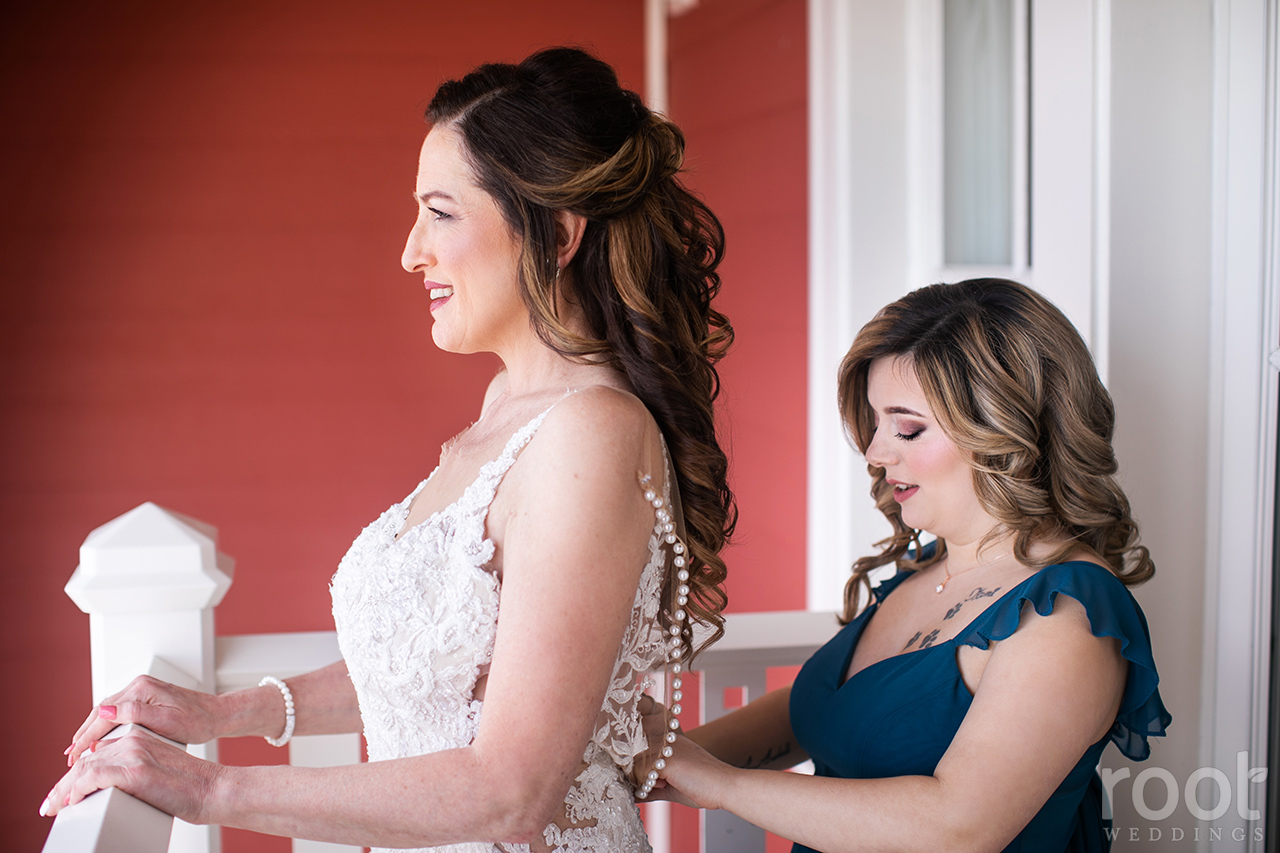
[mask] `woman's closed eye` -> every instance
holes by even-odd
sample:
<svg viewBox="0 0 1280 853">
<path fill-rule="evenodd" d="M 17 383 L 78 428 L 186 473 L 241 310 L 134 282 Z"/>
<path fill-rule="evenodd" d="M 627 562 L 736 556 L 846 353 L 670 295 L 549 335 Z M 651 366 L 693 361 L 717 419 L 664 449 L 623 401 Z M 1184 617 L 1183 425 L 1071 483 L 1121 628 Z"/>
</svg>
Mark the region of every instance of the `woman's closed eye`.
<svg viewBox="0 0 1280 853">
<path fill-rule="evenodd" d="M 911 430 L 895 432 L 895 437 L 904 441 L 912 441 L 918 438 L 923 433 L 924 429 L 922 427 Z"/>
</svg>

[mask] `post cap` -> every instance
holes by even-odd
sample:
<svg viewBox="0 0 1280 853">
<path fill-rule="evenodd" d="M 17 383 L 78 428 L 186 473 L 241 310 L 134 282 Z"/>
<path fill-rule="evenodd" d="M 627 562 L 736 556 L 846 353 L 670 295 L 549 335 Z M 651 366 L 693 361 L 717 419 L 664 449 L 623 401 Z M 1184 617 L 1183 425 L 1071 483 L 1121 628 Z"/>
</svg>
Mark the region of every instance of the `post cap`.
<svg viewBox="0 0 1280 853">
<path fill-rule="evenodd" d="M 218 605 L 231 585 L 234 560 L 216 549 L 217 531 L 213 526 L 147 502 L 93 530 L 80 548 L 80 563 L 64 590 L 85 613 L 159 612 L 200 610 Z"/>
</svg>

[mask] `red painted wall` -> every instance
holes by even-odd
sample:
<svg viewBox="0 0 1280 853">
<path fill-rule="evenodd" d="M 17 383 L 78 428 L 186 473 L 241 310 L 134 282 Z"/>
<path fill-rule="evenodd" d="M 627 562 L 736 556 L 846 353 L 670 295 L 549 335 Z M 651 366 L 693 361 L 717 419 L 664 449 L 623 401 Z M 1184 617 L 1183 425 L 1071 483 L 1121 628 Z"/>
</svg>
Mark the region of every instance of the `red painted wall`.
<svg viewBox="0 0 1280 853">
<path fill-rule="evenodd" d="M 720 216 L 728 237 L 721 305 L 738 333 L 735 348 L 723 364 L 722 422 L 732 458 L 732 475 L 740 510 L 739 534 L 727 553 L 731 611 L 804 609 L 807 357 L 807 91 L 805 0 L 700 0 L 692 10 L 672 20 L 670 28 L 670 114 L 688 135 L 687 180 Z"/>
<path fill-rule="evenodd" d="M 237 558 L 236 581 L 216 616 L 219 634 L 332 629 L 326 582 L 356 531 L 433 467 L 440 443 L 472 419 L 495 361 L 438 353 L 430 343 L 427 305 L 397 259 L 414 211 L 410 195 L 424 103 L 437 82 L 489 59 L 514 60 L 547 43 L 592 45 L 635 88 L 643 87 L 643 0 L 455 3 L 377 0 L 353 12 L 343 2 L 78 3 L 0 12 L 0 354 L 0 531 L 8 590 L 0 599 L 0 671 L 12 689 L 2 708 L 0 835 L 6 849 L 38 850 L 49 827 L 35 809 L 59 773 L 59 754 L 90 705 L 87 620 L 62 593 L 87 531 L 148 499 L 219 526 L 222 549 Z M 803 607 L 805 246 L 804 2 L 707 1 L 672 23 L 672 114 L 689 135 L 691 180 L 722 217 L 730 238 L 723 302 L 740 335 L 723 371 L 725 419 L 743 520 L 730 556 L 732 610 Z M 273 761 L 277 754 L 257 741 L 223 743 L 224 761 Z M 284 841 L 227 831 L 227 853 L 289 849 Z"/>
</svg>

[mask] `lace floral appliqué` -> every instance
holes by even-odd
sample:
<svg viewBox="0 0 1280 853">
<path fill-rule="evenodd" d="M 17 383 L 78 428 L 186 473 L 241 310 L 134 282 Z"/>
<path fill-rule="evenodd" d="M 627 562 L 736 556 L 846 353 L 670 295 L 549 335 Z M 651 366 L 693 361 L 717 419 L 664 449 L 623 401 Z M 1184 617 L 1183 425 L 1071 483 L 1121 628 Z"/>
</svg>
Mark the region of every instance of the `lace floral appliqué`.
<svg viewBox="0 0 1280 853">
<path fill-rule="evenodd" d="M 339 644 L 358 696 L 370 760 L 387 760 L 465 746 L 476 737 L 483 703 L 472 698 L 477 681 L 492 661 L 501 587 L 487 567 L 495 545 L 485 537 L 485 521 L 500 482 L 548 413 L 544 412 L 512 436 L 500 456 L 485 465 L 458 501 L 397 538 L 414 498 L 430 479 L 360 532 L 330 583 Z M 659 535 L 654 533 L 606 697 L 562 816 L 544 830 L 544 842 L 557 853 L 650 852 L 626 774 L 647 746 L 637 706 L 646 674 L 664 661 L 664 639 L 658 617 L 667 558 Z M 529 846 L 471 843 L 431 849 L 457 853 L 526 852 Z M 665 492 L 670 496 L 670 467 L 667 463 Z"/>
</svg>

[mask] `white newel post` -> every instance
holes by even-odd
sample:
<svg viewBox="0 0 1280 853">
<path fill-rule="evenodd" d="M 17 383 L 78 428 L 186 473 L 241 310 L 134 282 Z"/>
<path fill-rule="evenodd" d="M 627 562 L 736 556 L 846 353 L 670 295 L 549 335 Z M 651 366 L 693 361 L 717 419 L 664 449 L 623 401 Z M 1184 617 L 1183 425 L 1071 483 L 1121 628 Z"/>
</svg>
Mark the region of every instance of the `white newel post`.
<svg viewBox="0 0 1280 853">
<path fill-rule="evenodd" d="M 90 618 L 93 698 L 95 702 L 119 690 L 140 673 L 162 671 L 184 686 L 215 692 L 214 607 L 222 600 L 232 582 L 233 560 L 216 549 L 216 528 L 147 502 L 91 532 L 80 549 L 80 563 L 64 591 Z M 220 833 L 217 827 L 199 827 L 174 820 L 169 853 L 220 853 Z M 188 747 L 193 755 L 217 761 L 216 743 Z"/>
</svg>

